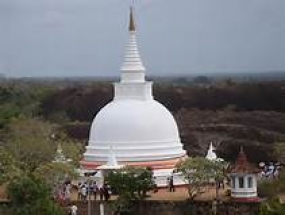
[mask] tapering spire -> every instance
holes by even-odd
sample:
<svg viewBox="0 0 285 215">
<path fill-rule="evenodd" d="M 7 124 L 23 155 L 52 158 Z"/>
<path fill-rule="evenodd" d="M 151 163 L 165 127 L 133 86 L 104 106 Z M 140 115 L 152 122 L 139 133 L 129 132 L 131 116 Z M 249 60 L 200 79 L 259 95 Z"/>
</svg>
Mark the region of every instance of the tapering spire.
<svg viewBox="0 0 285 215">
<path fill-rule="evenodd" d="M 237 159 L 234 166 L 230 172 L 233 173 L 252 173 L 259 172 L 259 169 L 256 168 L 249 163 L 246 155 L 244 151 L 243 146 L 241 146 L 240 149 Z"/>
<path fill-rule="evenodd" d="M 242 147 L 241 145 L 240 150 L 238 157 L 236 161 L 236 166 L 238 166 L 243 167 L 248 165 L 248 162 L 246 154 L 244 153 L 243 146 Z"/>
<path fill-rule="evenodd" d="M 129 26 L 129 31 L 135 31 L 135 24 L 133 14 L 133 8 L 131 5 L 130 9 L 130 13 Z"/>
<path fill-rule="evenodd" d="M 211 142 L 209 146 L 209 147 L 206 157 L 208 160 L 216 160 L 217 158 L 217 156 L 215 152 L 214 153 L 214 148 L 212 142 Z"/>
<path fill-rule="evenodd" d="M 121 78 L 121 82 L 145 82 L 145 72 L 144 74 L 145 69 L 141 60 L 136 39 L 135 23 L 134 20 L 133 8 L 131 5 L 130 9 L 129 26 L 129 31 L 130 37 L 128 46 L 126 47 L 125 56 L 124 62 L 121 68 L 121 73 L 122 71 Z"/>
</svg>

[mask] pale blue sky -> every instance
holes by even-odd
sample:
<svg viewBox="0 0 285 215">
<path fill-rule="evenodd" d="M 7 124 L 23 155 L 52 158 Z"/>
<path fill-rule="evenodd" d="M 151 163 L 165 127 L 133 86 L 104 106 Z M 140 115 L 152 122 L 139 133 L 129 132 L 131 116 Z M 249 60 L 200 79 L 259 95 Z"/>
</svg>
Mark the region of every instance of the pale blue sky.
<svg viewBox="0 0 285 215">
<path fill-rule="evenodd" d="M 138 33 L 138 38 L 142 59 L 147 69 L 147 75 L 208 73 L 215 72 L 235 72 L 279 70 L 285 70 L 285 0 L 136 0 L 135 5 L 135 10 Z M 118 76 L 121 63 L 123 59 L 124 47 L 128 41 L 127 23 L 130 0 L 0 0 L 0 73 L 4 73 L 8 76 Z"/>
</svg>

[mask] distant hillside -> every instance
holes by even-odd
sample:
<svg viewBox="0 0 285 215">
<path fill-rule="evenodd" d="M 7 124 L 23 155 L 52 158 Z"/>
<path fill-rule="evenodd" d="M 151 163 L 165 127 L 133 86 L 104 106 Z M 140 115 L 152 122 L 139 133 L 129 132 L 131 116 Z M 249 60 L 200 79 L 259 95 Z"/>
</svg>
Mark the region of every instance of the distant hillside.
<svg viewBox="0 0 285 215">
<path fill-rule="evenodd" d="M 217 110 L 229 109 L 237 111 L 276 111 L 281 112 L 285 111 L 285 82 L 271 82 L 243 83 L 223 82 L 208 86 L 193 85 L 187 86 L 177 86 L 156 84 L 154 87 L 154 97 L 174 113 L 182 109 L 186 109 Z M 87 86 L 85 85 L 68 87 L 55 91 L 43 100 L 41 107 L 42 113 L 46 118 L 51 118 L 59 112 L 64 112 L 70 120 L 91 121 L 95 114 L 108 102 L 113 98 L 113 91 L 112 84 L 97 84 Z"/>
<path fill-rule="evenodd" d="M 206 78 L 198 78 L 206 84 L 196 83 L 187 85 L 175 85 L 166 83 L 154 84 L 154 97 L 172 111 L 177 120 L 181 133 L 182 140 L 189 155 L 204 155 L 209 143 L 213 141 L 219 155 L 233 161 L 241 144 L 249 154 L 249 159 L 256 162 L 274 159 L 273 146 L 275 142 L 285 142 L 285 81 L 267 82 L 234 82 L 229 80 L 209 83 Z M 0 85 L 0 132 L 12 119 L 26 117 L 39 117 L 57 124 L 67 133 L 69 137 L 78 139 L 83 145 L 87 142 L 90 125 L 94 117 L 102 107 L 112 100 L 113 96 L 112 82 L 78 81 L 62 80 L 52 81 L 24 79 L 10 79 Z"/>
<path fill-rule="evenodd" d="M 191 110 L 183 109 L 175 113 L 175 116 L 180 132 L 181 139 L 184 144 L 184 147 L 187 151 L 189 156 L 205 156 L 210 142 L 216 147 L 218 155 L 229 161 L 233 161 L 235 160 L 240 147 L 243 146 L 248 156 L 250 161 L 257 163 L 261 161 L 275 161 L 274 144 L 278 142 L 285 142 L 285 113 L 262 111 L 247 111 L 239 112 L 227 110 L 212 111 L 208 110 Z M 91 121 L 87 122 L 66 123 L 61 128 L 71 137 L 76 138 L 86 143 L 88 139 L 89 131 L 91 125 Z"/>
<path fill-rule="evenodd" d="M 177 112 L 176 117 L 181 133 L 182 140 L 185 144 L 185 148 L 191 156 L 196 155 L 205 155 L 210 142 L 212 141 L 217 150 L 218 155 L 231 161 L 235 160 L 240 146 L 243 146 L 250 160 L 254 162 L 267 161 L 275 159 L 273 151 L 274 144 L 278 142 L 285 142 L 285 113 L 266 111 L 247 111 L 239 112 L 228 110 L 211 111 L 209 110 L 188 110 L 184 109 Z"/>
<path fill-rule="evenodd" d="M 213 82 L 222 81 L 230 79 L 236 82 L 255 82 L 280 81 L 285 80 L 285 70 L 281 70 L 277 71 L 240 71 L 230 71 L 218 72 L 220 71 L 206 73 L 200 72 L 201 73 L 196 73 L 192 71 L 185 72 L 165 73 L 159 73 L 159 75 L 154 71 L 147 72 L 147 80 L 153 80 L 156 82 L 162 82 L 172 84 L 178 84 L 182 82 L 192 83 L 195 78 L 201 76 L 206 77 L 213 81 Z M 75 83 L 80 84 L 84 83 L 97 82 L 113 82 L 119 80 L 119 74 L 116 76 L 66 76 L 54 77 L 50 76 L 36 77 L 7 77 L 3 74 L 0 73 L 0 78 L 4 77 L 9 81 L 17 81 L 49 83 L 57 84 L 60 83 L 64 83 L 64 85 Z"/>
</svg>

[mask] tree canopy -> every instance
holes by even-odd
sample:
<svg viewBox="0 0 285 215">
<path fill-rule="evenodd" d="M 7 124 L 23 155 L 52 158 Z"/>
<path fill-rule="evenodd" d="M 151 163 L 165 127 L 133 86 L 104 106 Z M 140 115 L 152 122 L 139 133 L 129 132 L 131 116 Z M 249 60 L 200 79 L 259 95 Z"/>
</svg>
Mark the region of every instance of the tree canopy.
<svg viewBox="0 0 285 215">
<path fill-rule="evenodd" d="M 64 135 L 58 135 L 57 131 L 55 126 L 49 123 L 43 121 L 39 119 L 18 119 L 12 121 L 7 127 L 7 135 L 5 135 L 4 142 L 0 150 L 4 158 L 2 162 L 14 164 L 23 172 L 32 173 L 38 168 L 44 166 L 51 163 L 54 159 L 58 145 L 60 144 L 66 157 L 72 160 L 70 164 L 74 166 L 78 165 L 78 162 L 80 158 L 81 150 L 82 146 L 80 144 L 73 142 L 65 137 Z M 59 136 L 56 138 L 54 137 Z"/>
<path fill-rule="evenodd" d="M 284 215 L 285 213 L 285 204 L 280 201 L 279 197 L 274 197 L 276 198 L 273 198 L 268 201 L 263 202 L 260 207 L 259 212 L 260 215 Z"/>
<path fill-rule="evenodd" d="M 152 176 L 152 172 L 150 169 L 130 167 L 128 166 L 118 170 L 112 171 L 108 174 L 107 179 L 108 183 L 118 196 L 116 209 L 118 212 L 125 213 L 131 209 L 131 201 L 136 200 L 142 199 L 146 197 L 146 192 L 150 190 L 154 187 L 154 182 Z"/>
<path fill-rule="evenodd" d="M 8 185 L 7 191 L 8 197 L 11 203 L 14 214 L 29 215 L 36 215 L 40 214 L 47 215 L 59 215 L 63 213 L 56 204 L 52 201 L 52 190 L 56 189 L 57 185 L 63 184 L 67 176 L 71 178 L 76 176 L 74 163 L 70 162 L 54 162 L 57 147 L 59 143 L 63 145 L 63 153 L 67 152 L 66 156 L 73 156 L 74 162 L 78 162 L 78 156 L 80 149 L 78 145 L 61 137 L 55 138 L 56 126 L 38 119 L 24 119 L 13 119 L 6 128 L 8 133 L 5 136 L 3 144 L 0 148 L 0 153 L 1 159 L 0 164 L 0 182 Z"/>
<path fill-rule="evenodd" d="M 51 137 L 53 133 L 53 128 L 51 124 L 43 122 L 38 119 L 18 119 L 12 121 L 9 125 L 7 129 L 8 134 L 4 143 L 6 149 L 17 162 L 20 168 L 24 171 L 31 172 L 35 170 L 39 166 L 45 163 L 52 161 L 56 148 L 56 146 Z"/>
<path fill-rule="evenodd" d="M 52 189 L 55 184 L 62 183 L 65 176 L 71 177 L 75 176 L 75 166 L 74 164 L 78 162 L 80 151 L 79 145 L 63 138 L 54 138 L 56 133 L 56 127 L 49 123 L 43 121 L 39 119 L 24 118 L 22 119 L 13 119 L 6 128 L 7 134 L 5 135 L 3 144 L 0 148 L 1 161 L 0 172 L 0 182 L 3 183 L 8 182 L 8 186 L 12 180 L 13 186 L 18 186 L 19 178 L 25 177 L 29 180 L 36 180 L 34 183 L 41 183 L 36 181 L 39 180 L 51 189 Z M 63 145 L 63 153 L 66 152 L 66 156 L 74 159 L 73 162 L 59 163 L 53 162 L 58 144 Z M 8 189 L 9 192 L 14 190 Z"/>
<path fill-rule="evenodd" d="M 54 202 L 52 201 L 51 196 L 51 189 L 47 186 L 45 182 L 30 175 L 30 176 L 23 175 L 20 177 L 15 178 L 10 184 L 9 182 L 8 188 L 9 198 L 11 202 L 11 209 L 14 215 L 20 215 L 63 215 L 64 213 L 62 209 Z"/>
<path fill-rule="evenodd" d="M 218 181 L 223 179 L 224 175 L 224 165 L 222 162 L 218 161 L 211 161 L 203 157 L 190 157 L 183 161 L 177 165 L 177 172 L 181 172 L 188 184 L 188 193 L 190 198 L 193 199 L 202 192 L 202 187 L 211 182 L 211 180 Z"/>
</svg>

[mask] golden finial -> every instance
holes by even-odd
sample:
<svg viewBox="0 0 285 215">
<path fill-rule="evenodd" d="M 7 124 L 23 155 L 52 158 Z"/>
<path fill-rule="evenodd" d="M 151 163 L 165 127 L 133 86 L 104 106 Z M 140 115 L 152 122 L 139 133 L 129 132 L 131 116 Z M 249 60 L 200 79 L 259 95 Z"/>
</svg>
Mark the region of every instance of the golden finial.
<svg viewBox="0 0 285 215">
<path fill-rule="evenodd" d="M 135 31 L 135 24 L 133 16 L 133 8 L 131 5 L 130 10 L 130 14 L 129 27 L 129 31 Z"/>
</svg>

